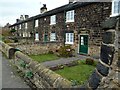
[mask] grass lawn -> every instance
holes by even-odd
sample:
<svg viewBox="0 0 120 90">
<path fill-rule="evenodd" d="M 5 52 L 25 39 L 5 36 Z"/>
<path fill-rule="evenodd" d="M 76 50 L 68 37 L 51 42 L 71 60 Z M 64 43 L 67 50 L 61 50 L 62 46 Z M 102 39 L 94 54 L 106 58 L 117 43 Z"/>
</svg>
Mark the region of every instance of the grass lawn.
<svg viewBox="0 0 120 90">
<path fill-rule="evenodd" d="M 64 67 L 64 69 L 62 69 L 55 71 L 55 72 L 59 74 L 65 78 L 66 78 L 74 83 L 77 83 L 74 85 L 79 85 L 83 84 L 87 79 L 88 81 L 89 76 L 91 75 L 93 70 L 94 70 L 96 66 L 94 65 L 86 65 L 84 61 L 83 60 L 78 62 L 80 63 L 76 66 L 70 67 Z"/>
<path fill-rule="evenodd" d="M 30 56 L 32 59 L 37 61 L 41 63 L 42 62 L 55 60 L 59 58 L 59 57 L 54 54 L 42 54 L 40 55 L 30 55 Z"/>
</svg>

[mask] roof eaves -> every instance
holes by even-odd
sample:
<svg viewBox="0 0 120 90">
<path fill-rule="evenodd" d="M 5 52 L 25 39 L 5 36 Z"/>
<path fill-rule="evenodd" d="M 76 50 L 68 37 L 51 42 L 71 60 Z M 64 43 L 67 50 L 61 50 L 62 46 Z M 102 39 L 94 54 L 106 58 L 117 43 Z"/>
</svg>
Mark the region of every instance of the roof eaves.
<svg viewBox="0 0 120 90">
<path fill-rule="evenodd" d="M 24 23 L 28 21 L 35 20 L 39 18 L 52 15 L 62 12 L 71 10 L 76 8 L 85 6 L 96 2 L 76 2 L 74 3 L 67 4 L 57 8 L 53 9 L 42 14 L 39 14 L 35 16 L 29 18 L 23 21 L 18 22 L 10 26 L 10 27 Z"/>
</svg>

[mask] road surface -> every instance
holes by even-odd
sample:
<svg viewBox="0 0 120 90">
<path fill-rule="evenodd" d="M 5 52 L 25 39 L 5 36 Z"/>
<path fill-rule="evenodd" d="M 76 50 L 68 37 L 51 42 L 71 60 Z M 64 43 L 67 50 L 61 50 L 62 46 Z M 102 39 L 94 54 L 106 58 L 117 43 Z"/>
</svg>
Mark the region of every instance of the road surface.
<svg viewBox="0 0 120 90">
<path fill-rule="evenodd" d="M 0 90 L 1 90 L 1 88 L 29 88 L 29 87 L 19 76 L 14 73 L 13 68 L 10 64 L 9 61 L 9 59 L 6 59 L 3 55 L 2 57 L 2 53 L 0 51 Z"/>
</svg>

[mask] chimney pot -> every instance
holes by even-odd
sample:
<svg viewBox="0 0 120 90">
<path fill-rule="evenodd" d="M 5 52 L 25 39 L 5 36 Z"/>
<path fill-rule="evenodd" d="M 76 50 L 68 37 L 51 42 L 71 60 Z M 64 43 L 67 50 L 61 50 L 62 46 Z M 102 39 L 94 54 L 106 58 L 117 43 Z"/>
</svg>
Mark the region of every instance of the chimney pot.
<svg viewBox="0 0 120 90">
<path fill-rule="evenodd" d="M 43 4 L 43 7 L 40 8 L 40 13 L 45 13 L 47 10 L 46 4 Z"/>
</svg>

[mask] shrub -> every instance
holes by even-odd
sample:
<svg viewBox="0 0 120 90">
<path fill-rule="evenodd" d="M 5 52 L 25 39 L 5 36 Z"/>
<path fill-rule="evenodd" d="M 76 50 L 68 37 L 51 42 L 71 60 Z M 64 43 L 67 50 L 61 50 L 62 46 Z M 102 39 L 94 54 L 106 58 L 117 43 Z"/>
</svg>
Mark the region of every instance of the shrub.
<svg viewBox="0 0 120 90">
<path fill-rule="evenodd" d="M 7 43 L 12 43 L 12 41 L 8 39 L 5 39 L 4 42 Z"/>
<path fill-rule="evenodd" d="M 48 53 L 49 54 L 54 54 L 54 52 L 50 50 Z"/>
<path fill-rule="evenodd" d="M 17 32 L 15 31 L 17 30 L 13 29 L 9 31 L 12 33 Z"/>
<path fill-rule="evenodd" d="M 75 50 L 73 49 L 69 46 L 61 46 L 58 51 L 59 55 L 59 56 L 64 57 L 72 57 Z"/>
<path fill-rule="evenodd" d="M 18 42 L 18 39 L 16 38 L 14 38 L 14 43 Z"/>
<path fill-rule="evenodd" d="M 86 60 L 86 64 L 91 65 L 95 64 L 94 63 L 94 59 L 88 58 Z"/>
</svg>

